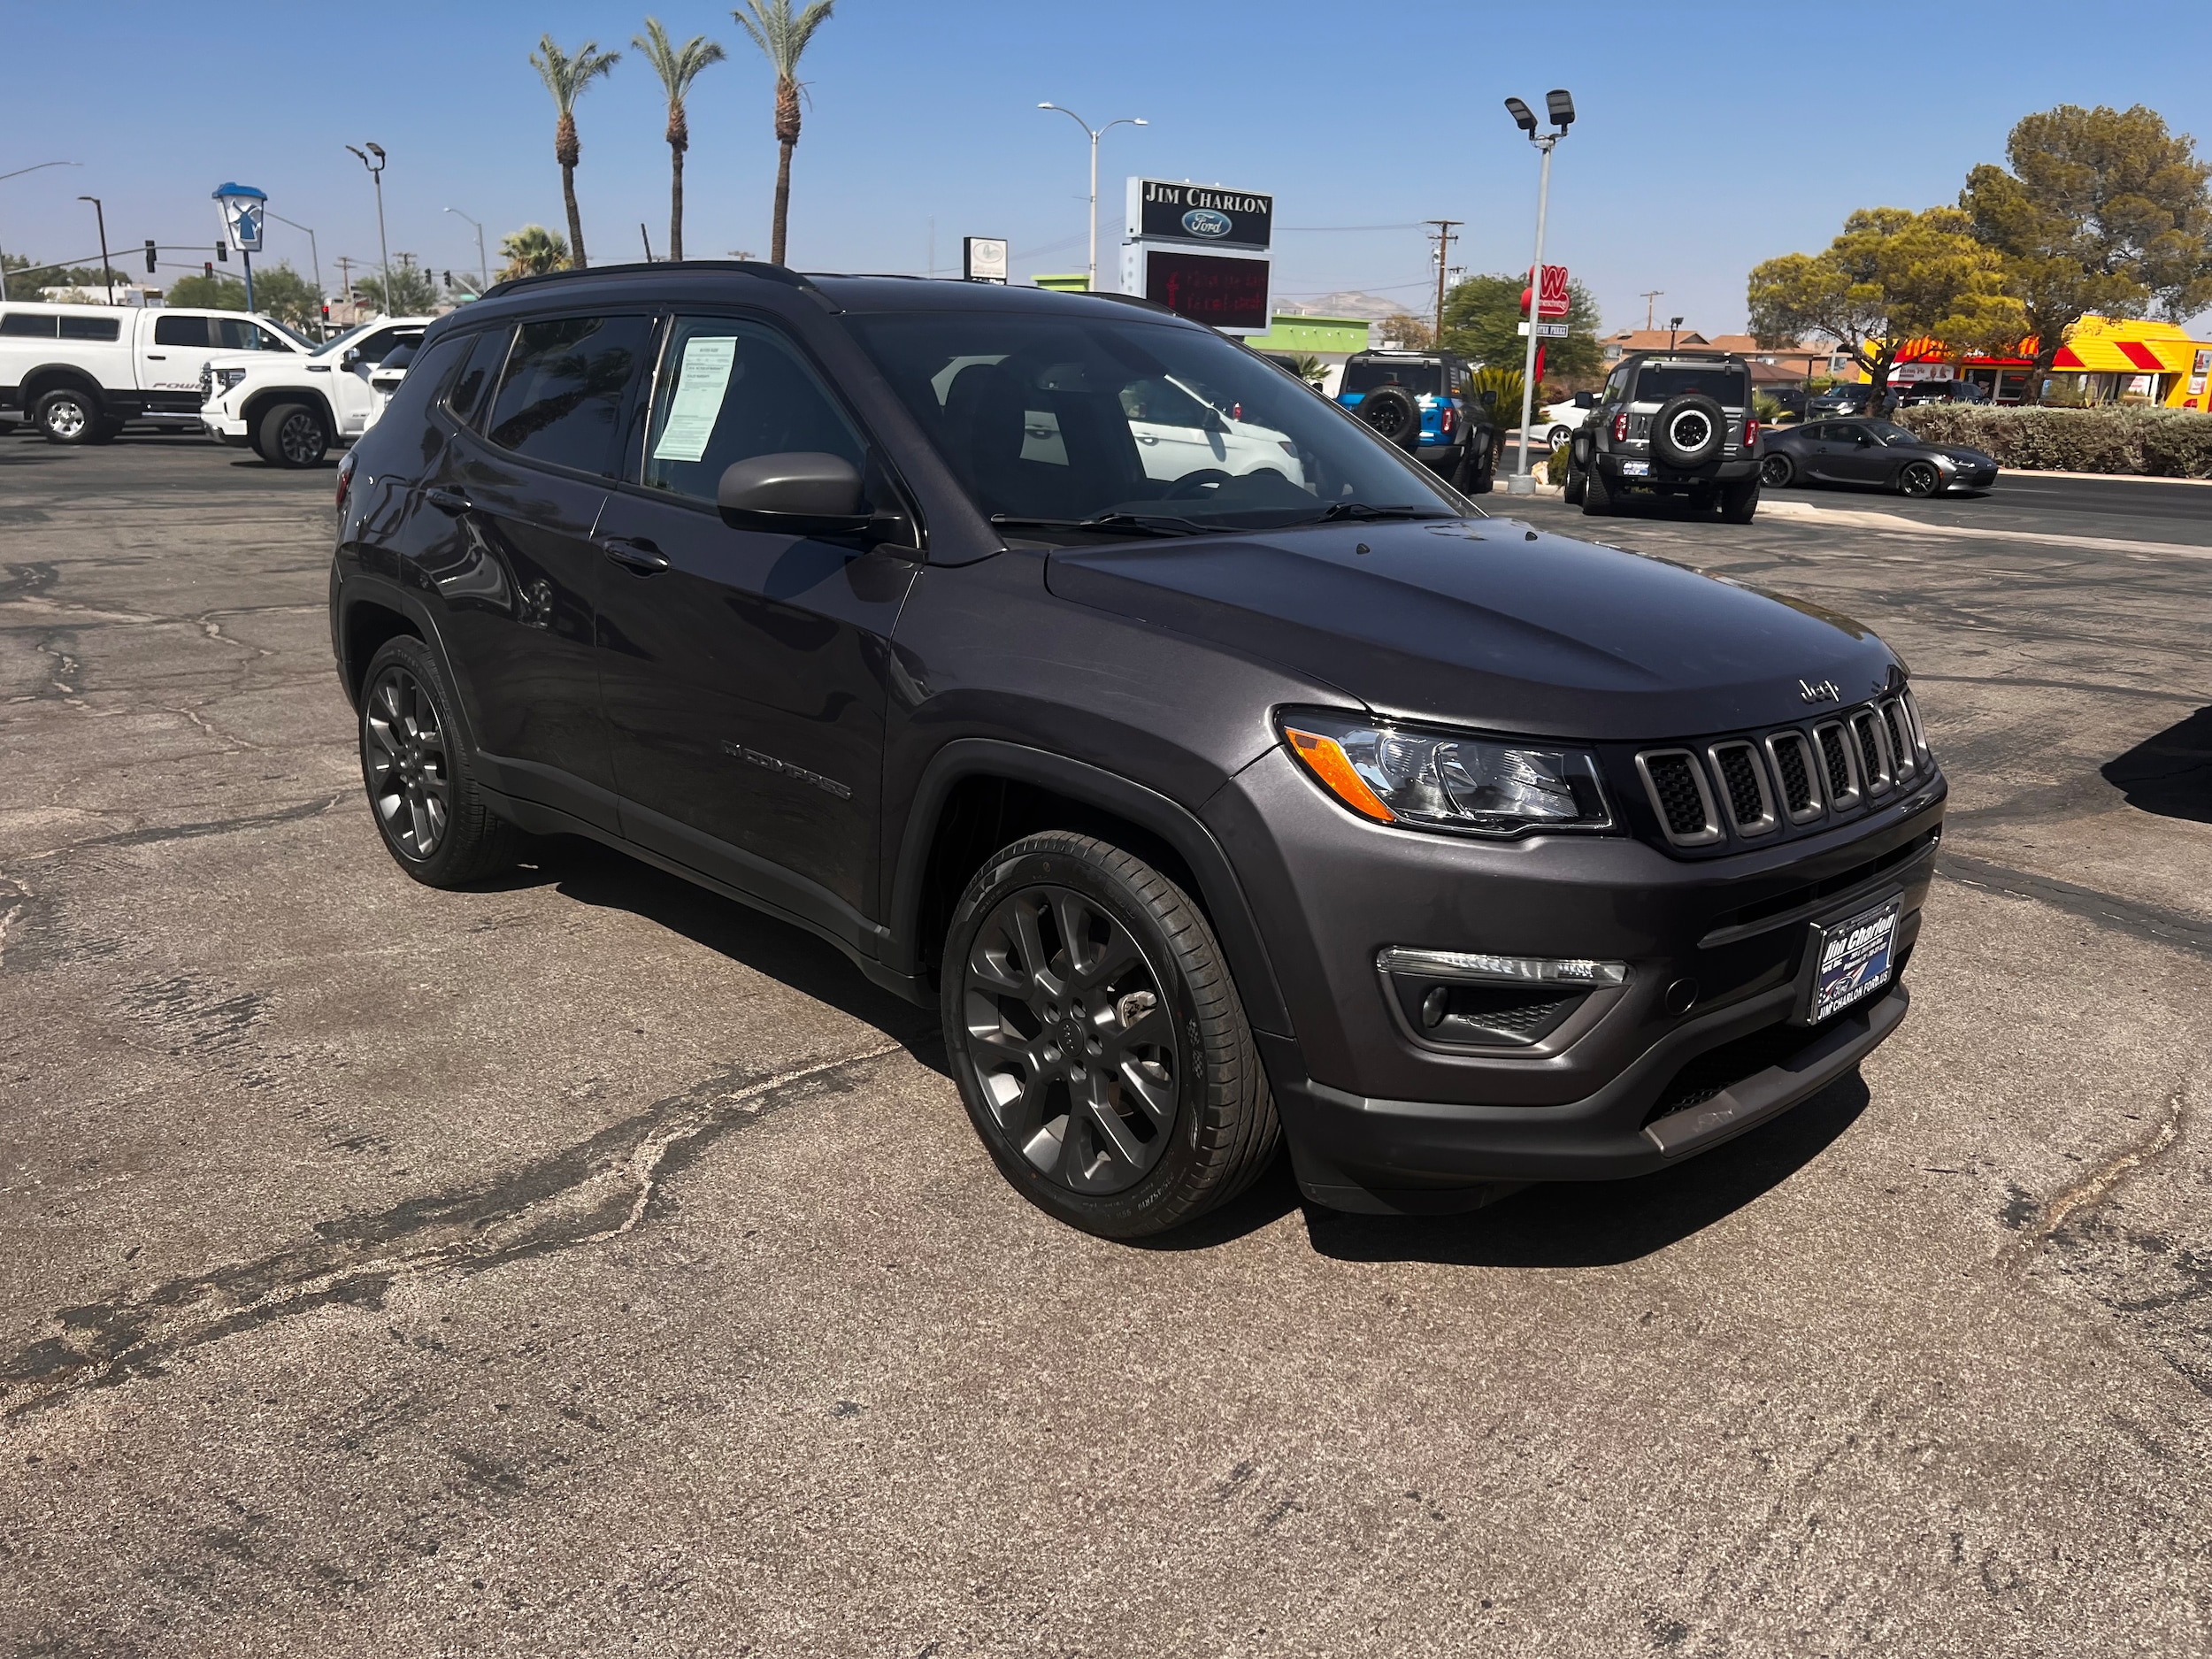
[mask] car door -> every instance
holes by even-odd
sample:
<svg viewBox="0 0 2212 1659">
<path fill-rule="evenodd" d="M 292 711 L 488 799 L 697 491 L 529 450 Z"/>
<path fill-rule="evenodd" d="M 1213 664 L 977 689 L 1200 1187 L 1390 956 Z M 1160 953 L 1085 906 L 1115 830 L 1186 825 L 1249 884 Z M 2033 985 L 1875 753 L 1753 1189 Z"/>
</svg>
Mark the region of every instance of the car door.
<svg viewBox="0 0 2212 1659">
<path fill-rule="evenodd" d="M 502 365 L 493 376 L 472 354 L 454 396 L 482 373 L 492 385 L 485 411 L 469 422 L 456 421 L 423 503 L 452 524 L 427 575 L 444 601 L 449 643 L 471 688 L 472 731 L 494 787 L 559 809 L 609 831 L 617 827 L 611 755 L 599 695 L 594 604 L 606 564 L 592 537 L 618 462 L 617 435 L 650 353 L 651 316 L 612 311 L 533 318 L 480 343 Z"/>
<path fill-rule="evenodd" d="M 357 435 L 366 428 L 368 413 L 376 400 L 369 376 L 400 344 L 419 343 L 424 333 L 423 326 L 387 326 L 373 330 L 344 349 L 330 378 L 330 398 L 340 434 Z"/>
<path fill-rule="evenodd" d="M 659 370 L 626 483 L 609 502 L 599 527 L 606 558 L 600 602 L 600 664 L 626 837 L 850 939 L 864 936 L 872 910 L 891 629 L 919 568 L 914 549 L 733 527 L 714 504 L 721 473 L 737 461 L 791 451 L 835 453 L 860 468 L 879 508 L 896 498 L 864 434 L 790 335 L 764 317 L 690 312 L 672 319 L 659 352 Z"/>
<path fill-rule="evenodd" d="M 1843 482 L 1863 483 L 1880 481 L 1889 470 L 1889 457 L 1881 444 L 1863 426 L 1854 423 L 1836 423 L 1832 429 L 1837 435 L 1832 444 L 1831 464 L 1833 476 Z"/>
</svg>

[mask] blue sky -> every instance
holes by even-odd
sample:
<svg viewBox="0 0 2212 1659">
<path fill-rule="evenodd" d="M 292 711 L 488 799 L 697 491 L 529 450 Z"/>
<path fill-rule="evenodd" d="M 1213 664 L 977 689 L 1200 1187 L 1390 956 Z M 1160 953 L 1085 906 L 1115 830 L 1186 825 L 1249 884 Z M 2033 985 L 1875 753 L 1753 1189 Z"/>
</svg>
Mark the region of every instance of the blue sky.
<svg viewBox="0 0 2212 1659">
<path fill-rule="evenodd" d="M 1151 125 L 1110 134 L 1102 158 L 1102 242 L 1117 239 L 1122 179 L 1135 173 L 1275 192 L 1282 227 L 1401 226 L 1434 216 L 1467 220 L 1454 261 L 1480 272 L 1526 266 L 1537 165 L 1499 101 L 1567 85 L 1582 115 L 1555 165 L 1549 255 L 1590 283 L 1609 326 L 1641 325 L 1644 289 L 1707 332 L 1741 326 L 1745 273 L 1762 257 L 1823 245 L 1854 206 L 1951 201 L 1970 165 L 1997 158 L 2014 119 L 2057 102 L 2148 104 L 2212 146 L 2212 5 L 2142 0 L 2108 26 L 2093 9 L 2037 0 L 1988 4 L 1502 5 L 1498 0 L 1435 0 L 1417 5 L 1033 0 L 843 0 L 806 57 L 810 103 L 795 165 L 791 261 L 803 268 L 922 271 L 933 221 L 939 269 L 955 266 L 963 234 L 1008 236 L 1016 278 L 1082 265 L 1087 144 L 1071 122 L 1033 106 L 1048 98 L 1100 122 L 1140 114 Z M 641 219 L 664 252 L 668 173 L 658 84 L 629 43 L 646 6 L 557 0 L 529 5 L 386 0 L 349 12 L 261 4 L 11 6 L 0 173 L 55 158 L 83 162 L 0 182 L 0 247 L 51 260 L 96 248 L 86 192 L 104 197 L 111 247 L 215 240 L 214 187 L 234 177 L 267 190 L 273 211 L 318 229 L 326 280 L 335 286 L 337 255 L 377 256 L 374 198 L 346 142 L 382 142 L 391 244 L 438 268 L 473 264 L 473 232 L 442 207 L 461 207 L 496 234 L 527 221 L 562 225 L 551 103 L 525 58 L 541 33 L 622 49 L 625 60 L 580 103 L 580 194 L 594 259 L 637 257 Z M 675 36 L 706 32 L 732 55 L 702 77 L 692 101 L 686 236 L 692 254 L 765 253 L 775 157 L 766 67 L 723 8 L 669 0 L 656 12 Z M 1278 239 L 1279 297 L 1359 288 L 1420 306 L 1429 268 L 1420 230 L 1288 231 Z M 270 252 L 307 270 L 306 238 L 274 225 Z"/>
</svg>

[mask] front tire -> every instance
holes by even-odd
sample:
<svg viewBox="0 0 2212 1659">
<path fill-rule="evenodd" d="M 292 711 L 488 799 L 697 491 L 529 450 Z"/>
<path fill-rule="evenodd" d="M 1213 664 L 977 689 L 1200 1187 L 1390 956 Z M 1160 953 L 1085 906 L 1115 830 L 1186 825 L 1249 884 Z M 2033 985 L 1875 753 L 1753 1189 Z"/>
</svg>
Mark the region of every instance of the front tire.
<svg viewBox="0 0 2212 1659">
<path fill-rule="evenodd" d="M 1274 1156 L 1280 1133 L 1268 1087 L 1218 943 L 1197 905 L 1170 879 L 1130 853 L 1090 836 L 1047 831 L 997 852 L 971 880 L 950 921 L 942 964 L 941 1010 L 950 1064 L 975 1130 L 1006 1179 L 1042 1210 L 1084 1231 L 1116 1240 L 1151 1236 L 1193 1219 L 1244 1191 Z"/>
<path fill-rule="evenodd" d="M 1767 488 L 1779 488 L 1789 487 L 1795 476 L 1795 466 L 1787 456 L 1778 453 L 1771 453 L 1763 457 L 1761 462 L 1759 475 L 1762 483 Z"/>
<path fill-rule="evenodd" d="M 1901 494 L 1909 497 L 1924 498 L 1935 495 L 1942 486 L 1940 475 L 1934 465 L 1923 461 L 1915 461 L 1907 464 L 1898 473 L 1897 488 Z"/>
<path fill-rule="evenodd" d="M 271 465 L 286 468 L 308 468 L 320 465 L 331 446 L 329 432 L 319 412 L 304 403 L 282 403 L 269 410 L 257 423 L 256 448 Z"/>
<path fill-rule="evenodd" d="M 372 658 L 364 678 L 358 723 L 364 782 L 380 837 L 395 861 L 416 880 L 438 888 L 461 886 L 509 868 L 517 861 L 523 844 L 522 833 L 491 811 L 475 785 L 475 758 L 438 661 L 419 639 L 401 635 L 387 642 Z"/>
</svg>

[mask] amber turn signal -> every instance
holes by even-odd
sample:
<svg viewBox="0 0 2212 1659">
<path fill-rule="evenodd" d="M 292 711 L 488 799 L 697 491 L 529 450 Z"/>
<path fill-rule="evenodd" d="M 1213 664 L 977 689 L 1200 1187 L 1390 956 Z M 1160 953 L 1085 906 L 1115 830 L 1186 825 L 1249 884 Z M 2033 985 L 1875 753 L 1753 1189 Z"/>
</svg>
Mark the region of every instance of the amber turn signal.
<svg viewBox="0 0 2212 1659">
<path fill-rule="evenodd" d="M 1332 737 L 1286 726 L 1283 729 L 1295 753 L 1317 779 L 1345 804 L 1363 816 L 1381 823 L 1395 822 L 1396 815 L 1362 779 L 1339 742 Z"/>
</svg>

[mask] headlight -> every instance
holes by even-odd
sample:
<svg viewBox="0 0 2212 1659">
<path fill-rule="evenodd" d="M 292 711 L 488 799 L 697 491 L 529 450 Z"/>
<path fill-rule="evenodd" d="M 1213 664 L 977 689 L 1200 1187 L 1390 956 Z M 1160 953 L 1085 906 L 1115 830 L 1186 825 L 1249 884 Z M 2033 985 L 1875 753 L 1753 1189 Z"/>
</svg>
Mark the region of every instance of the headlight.
<svg viewBox="0 0 2212 1659">
<path fill-rule="evenodd" d="M 1345 806 L 1371 821 L 1504 839 L 1535 831 L 1604 831 L 1614 826 L 1594 759 L 1586 752 L 1536 743 L 1502 741 L 1448 730 L 1382 723 L 1351 715 L 1302 710 L 1284 712 L 1279 722 L 1284 741 L 1310 774 Z"/>
<path fill-rule="evenodd" d="M 1948 455 L 1938 454 L 1934 458 L 1935 464 L 1940 471 L 1956 471 L 1961 465 L 1958 459 Z"/>
<path fill-rule="evenodd" d="M 242 368 L 225 368 L 215 371 L 215 379 L 221 391 L 227 392 L 234 388 L 246 378 L 248 371 Z"/>
</svg>

